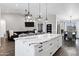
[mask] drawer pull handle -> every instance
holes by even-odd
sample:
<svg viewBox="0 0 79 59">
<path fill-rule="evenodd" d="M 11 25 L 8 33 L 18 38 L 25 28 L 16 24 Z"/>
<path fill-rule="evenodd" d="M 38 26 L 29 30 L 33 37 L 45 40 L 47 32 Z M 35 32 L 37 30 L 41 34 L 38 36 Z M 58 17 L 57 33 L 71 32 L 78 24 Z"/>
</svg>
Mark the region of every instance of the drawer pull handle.
<svg viewBox="0 0 79 59">
<path fill-rule="evenodd" d="M 44 50 L 42 49 L 40 50 L 38 51 L 41 52 Z"/>
<path fill-rule="evenodd" d="M 53 43 L 50 43 L 50 47 L 52 44 Z"/>
<path fill-rule="evenodd" d="M 42 42 L 45 43 L 49 41 L 44 41 L 46 42 Z"/>
<path fill-rule="evenodd" d="M 60 39 L 56 40 L 59 41 L 59 40 Z"/>
<path fill-rule="evenodd" d="M 47 42 L 49 41 L 46 41 L 44 42 L 39 43 L 42 44 Z"/>
<path fill-rule="evenodd" d="M 49 53 L 52 54 L 52 52 Z"/>
<path fill-rule="evenodd" d="M 44 46 L 40 46 L 39 48 L 43 47 Z"/>
<path fill-rule="evenodd" d="M 59 47 L 58 44 L 57 47 Z"/>
<path fill-rule="evenodd" d="M 39 44 L 44 44 L 42 42 Z"/>
<path fill-rule="evenodd" d="M 40 44 L 38 43 L 30 43 L 29 46 L 31 46 L 33 44 Z"/>
</svg>

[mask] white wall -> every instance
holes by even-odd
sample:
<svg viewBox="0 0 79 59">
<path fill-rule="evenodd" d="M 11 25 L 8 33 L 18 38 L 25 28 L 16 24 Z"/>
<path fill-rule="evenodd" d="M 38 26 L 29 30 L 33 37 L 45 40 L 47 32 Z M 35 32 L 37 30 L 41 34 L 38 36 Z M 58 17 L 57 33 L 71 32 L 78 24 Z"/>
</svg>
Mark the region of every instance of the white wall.
<svg viewBox="0 0 79 59">
<path fill-rule="evenodd" d="M 24 18 L 25 20 L 24 15 L 18 14 L 10 14 L 12 13 L 8 14 L 6 14 L 6 13 L 2 15 L 2 18 L 6 20 L 7 24 L 7 30 L 19 31 L 23 31 L 32 30 L 36 28 L 37 30 L 37 23 L 35 23 L 35 27 L 32 27 L 28 28 L 30 27 L 25 27 L 24 20 Z M 48 18 L 48 23 L 53 24 L 53 29 L 52 29 L 54 34 L 55 32 L 56 34 L 56 15 L 50 15 L 49 13 Z M 43 30 L 45 33 L 45 23 L 44 25 L 43 28 L 44 26 Z M 44 21 L 43 22 L 44 24 Z"/>
<path fill-rule="evenodd" d="M 7 23 L 7 30 L 22 31 L 29 30 L 31 30 L 35 27 L 27 28 L 25 27 L 24 20 L 24 16 L 23 15 L 15 14 L 3 14 L 3 19 L 5 19 Z"/>
<path fill-rule="evenodd" d="M 52 31 L 55 35 L 56 33 L 56 29 L 57 31 L 56 26 L 56 15 L 53 15 L 49 14 L 48 17 L 48 23 L 51 24 L 52 24 L 53 28 L 52 26 Z"/>
</svg>

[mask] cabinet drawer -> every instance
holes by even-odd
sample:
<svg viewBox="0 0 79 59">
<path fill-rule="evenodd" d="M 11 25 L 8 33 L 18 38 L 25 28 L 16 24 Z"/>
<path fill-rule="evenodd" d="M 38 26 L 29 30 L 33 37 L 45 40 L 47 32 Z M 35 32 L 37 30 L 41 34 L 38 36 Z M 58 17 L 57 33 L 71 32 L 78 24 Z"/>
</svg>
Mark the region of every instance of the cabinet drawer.
<svg viewBox="0 0 79 59">
<path fill-rule="evenodd" d="M 55 45 L 51 47 L 46 51 L 47 55 L 47 56 L 51 56 L 55 53 L 57 48 L 56 47 Z"/>
<path fill-rule="evenodd" d="M 40 49 L 37 51 L 35 49 L 35 55 L 38 56 L 46 56 L 46 50 Z"/>
<path fill-rule="evenodd" d="M 52 47 L 54 46 L 54 42 L 53 41 L 49 41 L 47 42 L 46 42 L 42 44 L 35 45 L 35 53 L 38 55 L 48 55 L 47 50 L 48 50 Z"/>
<path fill-rule="evenodd" d="M 48 56 L 52 55 L 57 51 L 60 46 L 62 39 L 58 38 L 54 38 L 56 39 L 52 39 L 46 42 L 44 42 L 40 44 L 35 45 L 35 54 L 39 56 Z"/>
<path fill-rule="evenodd" d="M 41 44 L 35 45 L 35 49 L 40 50 L 38 49 L 42 49 L 41 48 L 46 50 L 54 45 L 55 42 L 52 40 L 45 42 Z"/>
<path fill-rule="evenodd" d="M 38 44 L 40 45 L 36 45 L 35 48 L 35 53 L 44 53 L 42 52 L 48 49 L 48 46 L 45 45 L 45 46 L 42 44 Z"/>
</svg>

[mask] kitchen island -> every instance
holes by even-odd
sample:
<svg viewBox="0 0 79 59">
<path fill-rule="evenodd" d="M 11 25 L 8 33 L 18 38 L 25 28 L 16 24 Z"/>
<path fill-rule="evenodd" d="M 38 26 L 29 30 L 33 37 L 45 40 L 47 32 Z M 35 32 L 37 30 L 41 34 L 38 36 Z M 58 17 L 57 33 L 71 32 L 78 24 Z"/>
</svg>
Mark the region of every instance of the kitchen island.
<svg viewBox="0 0 79 59">
<path fill-rule="evenodd" d="M 22 37 L 15 38 L 15 56 L 52 56 L 62 45 L 62 36 L 59 34 L 43 34 L 39 35 L 34 35 L 30 36 Z"/>
</svg>

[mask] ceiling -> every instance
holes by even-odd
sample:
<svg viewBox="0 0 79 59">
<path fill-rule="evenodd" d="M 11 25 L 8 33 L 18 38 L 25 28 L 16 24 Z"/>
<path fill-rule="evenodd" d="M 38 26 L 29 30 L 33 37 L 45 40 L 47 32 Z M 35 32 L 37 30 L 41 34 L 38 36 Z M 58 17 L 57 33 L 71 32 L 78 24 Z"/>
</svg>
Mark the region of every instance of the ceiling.
<svg viewBox="0 0 79 59">
<path fill-rule="evenodd" d="M 79 13 L 79 3 L 48 3 L 47 6 L 47 11 L 49 16 L 49 14 L 53 15 L 57 15 L 57 17 L 59 17 L 61 19 L 70 19 L 70 16 L 72 16 L 72 19 L 79 19 L 79 15 L 78 17 Z M 16 13 L 20 14 L 24 14 L 26 12 L 23 10 L 28 9 L 28 4 L 26 3 L 0 3 L 0 7 L 2 11 L 2 13 L 14 13 L 18 14 Z M 37 3 L 30 3 L 30 12 L 35 16 L 37 16 L 39 13 L 39 4 Z M 45 3 L 41 3 L 40 5 L 41 11 L 41 15 L 45 16 L 46 10 L 45 12 L 46 8 L 46 4 Z"/>
</svg>

